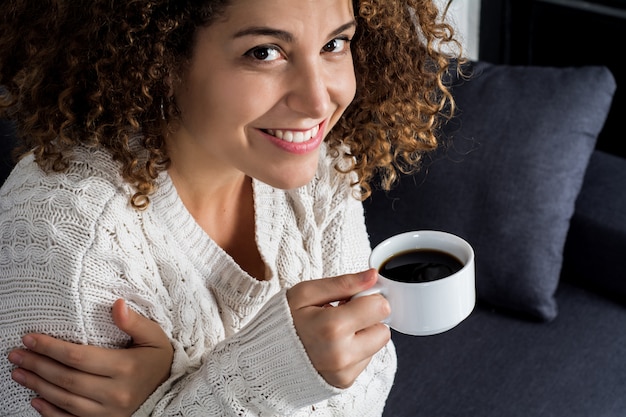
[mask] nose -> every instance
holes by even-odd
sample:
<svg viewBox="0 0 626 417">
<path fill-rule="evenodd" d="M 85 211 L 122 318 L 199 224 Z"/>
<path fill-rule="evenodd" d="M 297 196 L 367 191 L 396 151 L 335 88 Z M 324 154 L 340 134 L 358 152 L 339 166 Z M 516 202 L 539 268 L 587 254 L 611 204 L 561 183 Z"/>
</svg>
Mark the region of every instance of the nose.
<svg viewBox="0 0 626 417">
<path fill-rule="evenodd" d="M 292 75 L 291 85 L 287 97 L 287 104 L 289 108 L 311 118 L 318 119 L 325 117 L 331 109 L 332 103 L 332 93 L 331 78 L 320 63 L 313 62 L 309 62 L 304 65 L 298 67 L 294 67 Z"/>
</svg>

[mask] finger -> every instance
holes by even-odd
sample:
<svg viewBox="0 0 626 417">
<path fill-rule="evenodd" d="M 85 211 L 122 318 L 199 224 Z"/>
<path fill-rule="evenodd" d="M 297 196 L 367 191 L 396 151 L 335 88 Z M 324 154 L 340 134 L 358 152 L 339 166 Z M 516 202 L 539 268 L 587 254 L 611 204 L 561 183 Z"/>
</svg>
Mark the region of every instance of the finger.
<svg viewBox="0 0 626 417">
<path fill-rule="evenodd" d="M 69 395 L 71 393 L 80 397 L 87 397 L 91 398 L 96 402 L 101 402 L 106 400 L 106 394 L 115 382 L 108 377 L 104 377 L 76 370 L 66 366 L 54 360 L 30 351 L 16 349 L 9 354 L 9 361 L 19 367 L 24 373 L 16 372 L 16 377 L 23 376 L 28 376 L 29 384 L 37 384 L 37 387 L 43 387 L 45 391 L 41 392 L 29 385 L 22 384 L 22 379 L 16 379 L 16 382 L 34 390 L 42 395 L 52 393 L 58 397 L 57 391 L 51 391 L 49 387 L 43 383 L 56 386 Z M 101 388 L 94 392 L 92 386 L 98 386 Z"/>
<path fill-rule="evenodd" d="M 357 332 L 355 335 L 355 344 L 364 348 L 362 352 L 364 356 L 369 357 L 375 354 L 391 340 L 391 331 L 388 325 L 378 322 Z"/>
<path fill-rule="evenodd" d="M 37 375 L 22 368 L 14 369 L 11 375 L 13 379 L 21 385 L 34 391 L 48 403 L 71 414 L 57 414 L 61 411 L 55 411 L 53 407 L 46 407 L 51 414 L 49 415 L 65 415 L 78 414 L 78 410 L 84 415 L 97 416 L 101 407 L 98 402 L 73 394 L 49 382 Z"/>
<path fill-rule="evenodd" d="M 347 299 L 358 292 L 362 291 L 369 288 L 374 285 L 377 279 L 377 273 L 374 268 L 354 274 L 348 274 L 330 278 L 325 278 L 309 281 L 305 281 L 298 284 L 288 290 L 287 295 L 288 303 L 292 309 L 298 309 L 310 306 L 322 306 L 330 303 Z"/>
<path fill-rule="evenodd" d="M 37 410 L 42 417 L 75 417 L 75 416 L 64 411 L 55 406 L 41 398 L 34 398 L 31 402 L 31 404 L 35 410 Z"/>
<path fill-rule="evenodd" d="M 114 321 L 117 326 L 131 337 L 133 341 L 131 348 L 151 348 L 149 353 L 144 350 L 140 353 L 144 358 L 143 364 L 148 355 L 152 355 L 159 363 L 171 363 L 173 359 L 174 349 L 168 336 L 162 329 L 158 323 L 148 319 L 129 308 L 123 299 L 119 299 L 114 303 L 112 312 Z M 157 377 L 159 383 L 163 382 L 169 378 L 170 372 L 170 367 L 164 367 L 157 365 L 151 367 L 151 371 L 162 369 L 162 373 L 150 372 L 147 377 Z M 131 369 L 130 364 L 134 363 L 132 360 L 126 368 Z M 132 370 L 131 374 L 136 373 Z"/>
<path fill-rule="evenodd" d="M 349 368 L 339 373 L 333 373 L 327 374 L 329 379 L 327 381 L 329 384 L 341 389 L 345 389 L 350 388 L 356 379 L 367 366 L 371 360 L 371 357 L 367 357 L 367 358 L 353 365 Z"/>
<path fill-rule="evenodd" d="M 24 345 L 31 351 L 52 359 L 71 368 L 96 375 L 111 376 L 111 369 L 116 367 L 117 361 L 116 355 L 112 353 L 108 356 L 105 352 L 109 351 L 108 349 L 87 345 L 81 345 L 65 341 L 41 334 L 27 334 L 22 339 Z"/>
<path fill-rule="evenodd" d="M 32 351 L 55 360 L 71 368 L 95 375 L 108 376 L 114 376 L 127 358 L 125 354 L 109 349 L 87 345 L 81 345 L 65 341 L 41 334 L 28 334 L 23 337 L 23 343 Z M 133 338 L 133 346 L 145 346 L 161 348 L 173 356 L 173 348 L 167 336 L 158 324 L 129 309 L 124 301 L 120 299 L 114 304 L 112 313 L 114 321 L 123 331 Z"/>
<path fill-rule="evenodd" d="M 366 296 L 354 298 L 349 301 L 338 306 L 338 308 L 346 313 L 346 317 L 351 317 L 354 328 L 362 329 L 378 323 L 388 318 L 391 313 L 391 308 L 387 299 L 382 294 L 374 294 Z"/>
<path fill-rule="evenodd" d="M 163 331 L 159 324 L 141 315 L 129 308 L 123 299 L 119 299 L 113 304 L 112 314 L 114 322 L 118 328 L 130 336 L 133 340 L 133 345 L 138 346 L 145 346 L 162 347 L 171 346 L 168 336 Z"/>
<path fill-rule="evenodd" d="M 377 323 L 369 327 L 356 332 L 346 339 L 323 349 L 324 354 L 320 356 L 318 351 L 314 350 L 310 352 L 310 357 L 313 364 L 323 378 L 330 384 L 339 388 L 348 388 L 367 366 L 371 360 L 372 356 L 387 344 L 391 337 L 389 328 L 385 325 L 381 323 Z"/>
</svg>

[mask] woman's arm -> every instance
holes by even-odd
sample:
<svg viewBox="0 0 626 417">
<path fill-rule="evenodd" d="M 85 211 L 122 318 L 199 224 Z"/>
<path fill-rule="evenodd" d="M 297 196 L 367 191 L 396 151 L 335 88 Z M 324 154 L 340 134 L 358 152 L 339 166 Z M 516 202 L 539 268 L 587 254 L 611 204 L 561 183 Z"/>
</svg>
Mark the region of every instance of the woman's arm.
<svg viewBox="0 0 626 417">
<path fill-rule="evenodd" d="M 43 417 L 81 416 L 130 416 L 160 384 L 168 378 L 173 357 L 173 349 L 168 338 L 158 325 L 129 309 L 123 300 L 118 300 L 113 306 L 112 314 L 115 324 L 132 338 L 132 344 L 125 350 L 111 349 L 75 344 L 39 334 L 27 334 L 23 339 L 27 349 L 15 349 L 9 355 L 9 360 L 18 367 L 12 372 L 12 378 L 21 385 L 36 392 L 40 396 L 32 400 L 32 405 Z"/>
<path fill-rule="evenodd" d="M 39 334 L 31 334 L 24 337 L 29 350 L 16 349 L 8 357 L 18 367 L 12 377 L 22 385 L 35 391 L 40 397 L 32 400 L 32 405 L 45 417 L 94 416 L 130 416 L 168 375 L 173 351 L 168 339 L 157 324 L 126 308 L 123 300 L 118 300 L 113 307 L 114 322 L 134 340 L 128 349 L 110 349 L 75 344 Z M 378 322 L 387 314 L 388 305 L 378 297 L 362 298 L 356 303 L 345 303 L 333 309 L 328 303 L 336 300 L 349 298 L 352 294 L 370 286 L 376 281 L 372 270 L 361 273 L 305 282 L 295 286 L 287 294 L 296 327 L 312 364 L 326 382 L 340 388 L 348 388 L 367 365 L 372 357 L 389 339 L 389 329 Z M 267 311 L 261 313 L 260 319 L 274 315 Z M 212 388 L 206 385 L 198 391 L 207 392 Z M 220 354 L 216 354 L 209 362 L 216 363 Z M 255 332 L 253 324 L 244 332 Z M 302 393 L 295 385 L 293 394 Z M 333 331 L 343 326 L 344 332 Z M 24 379 L 15 378 L 20 373 Z M 218 412 L 228 414 L 227 409 Z"/>
</svg>

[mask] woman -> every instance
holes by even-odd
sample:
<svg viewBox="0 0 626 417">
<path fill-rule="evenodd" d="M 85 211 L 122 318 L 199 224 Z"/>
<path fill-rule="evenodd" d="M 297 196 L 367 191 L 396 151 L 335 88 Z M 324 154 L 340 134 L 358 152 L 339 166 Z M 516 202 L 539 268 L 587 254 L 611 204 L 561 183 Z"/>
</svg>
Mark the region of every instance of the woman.
<svg viewBox="0 0 626 417">
<path fill-rule="evenodd" d="M 369 244 L 360 201 L 368 196 L 374 176 L 388 189 L 399 173 L 416 168 L 422 153 L 435 147 L 439 117 L 452 101 L 442 82 L 451 57 L 436 48 L 455 43 L 434 1 L 267 0 L 191 1 L 137 0 L 42 1 L 9 0 L 0 24 L 0 84 L 4 85 L 0 115 L 15 118 L 26 152 L 0 191 L 0 344 L 8 360 L 0 366 L 3 415 L 85 416 L 112 415 L 380 415 L 397 366 L 388 328 L 380 322 L 390 311 L 382 296 L 347 299 L 374 284 L 377 274 L 368 268 Z M 155 322 L 147 329 L 136 312 Z M 39 334 L 91 346 L 79 346 Z M 28 350 L 19 349 L 23 335 Z"/>
</svg>

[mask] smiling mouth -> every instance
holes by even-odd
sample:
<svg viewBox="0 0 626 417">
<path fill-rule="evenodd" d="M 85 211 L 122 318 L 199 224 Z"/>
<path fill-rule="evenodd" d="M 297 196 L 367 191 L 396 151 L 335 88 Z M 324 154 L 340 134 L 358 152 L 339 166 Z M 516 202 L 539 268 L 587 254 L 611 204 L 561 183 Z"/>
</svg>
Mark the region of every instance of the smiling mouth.
<svg viewBox="0 0 626 417">
<path fill-rule="evenodd" d="M 316 137 L 320 128 L 319 124 L 311 129 L 304 131 L 299 131 L 276 129 L 266 129 L 265 132 L 283 141 L 293 143 L 301 143 L 309 141 L 312 138 Z"/>
</svg>

